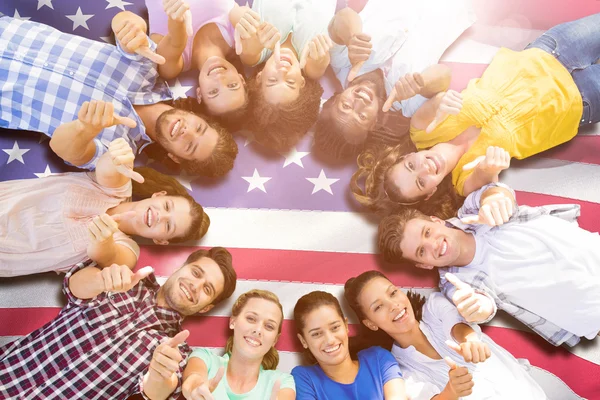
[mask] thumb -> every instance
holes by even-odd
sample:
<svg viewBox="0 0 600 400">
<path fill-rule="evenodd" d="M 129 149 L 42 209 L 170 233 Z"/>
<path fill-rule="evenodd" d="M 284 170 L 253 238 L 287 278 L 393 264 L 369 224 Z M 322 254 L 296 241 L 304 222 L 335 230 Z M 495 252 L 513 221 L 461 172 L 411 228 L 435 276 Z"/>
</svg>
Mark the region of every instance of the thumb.
<svg viewBox="0 0 600 400">
<path fill-rule="evenodd" d="M 396 91 L 395 87 L 394 87 L 391 92 L 389 96 L 384 104 L 382 108 L 382 111 L 385 112 L 389 111 L 392 105 L 395 100 L 397 92 Z"/>
<path fill-rule="evenodd" d="M 471 287 L 462 281 L 452 273 L 445 273 L 444 278 L 458 289 L 470 288 Z"/>
<path fill-rule="evenodd" d="M 448 347 L 456 352 L 461 355 L 462 355 L 462 350 L 460 346 L 455 342 L 451 340 L 446 340 L 445 343 Z"/>
<path fill-rule="evenodd" d="M 273 54 L 274 54 L 276 65 L 279 69 L 280 64 L 281 66 L 280 49 L 280 41 L 279 39 L 275 42 L 274 49 Z"/>
<path fill-rule="evenodd" d="M 147 277 L 154 272 L 153 267 L 149 266 L 147 266 L 142 268 L 135 272 L 132 278 L 132 287 L 136 285 L 143 279 Z"/>
<path fill-rule="evenodd" d="M 189 330 L 183 330 L 173 337 L 167 340 L 166 343 L 169 347 L 175 348 L 181 344 L 183 344 L 190 334 Z"/>
<path fill-rule="evenodd" d="M 121 117 L 117 115 L 113 115 L 113 123 L 114 125 L 118 124 L 122 124 L 130 128 L 134 128 L 137 126 L 137 122 L 134 120 L 128 117 Z"/>
<path fill-rule="evenodd" d="M 131 218 L 135 216 L 136 214 L 136 212 L 132 210 L 133 211 L 128 211 L 126 212 L 113 215 L 110 217 L 117 223 L 122 221 L 122 220 Z"/>
<path fill-rule="evenodd" d="M 278 393 L 280 389 L 281 383 L 281 382 L 278 378 L 274 384 L 272 390 L 270 400 L 277 400 Z"/>
<path fill-rule="evenodd" d="M 209 382 L 209 388 L 212 393 L 216 388 L 224 375 L 225 370 L 223 366 L 221 366 L 217 372 L 217 373 Z"/>
<path fill-rule="evenodd" d="M 349 73 L 347 78 L 348 82 L 349 82 L 353 81 L 356 77 L 358 73 L 362 67 L 364 63 L 364 61 L 360 61 L 354 65 L 351 69 Z"/>
<path fill-rule="evenodd" d="M 192 15 L 190 10 L 187 10 L 184 14 L 184 21 L 185 23 L 187 36 L 189 37 L 193 36 L 193 34 Z"/>
<path fill-rule="evenodd" d="M 303 69 L 306 65 L 309 52 L 309 43 L 307 43 L 302 52 L 300 58 L 300 68 Z"/>
<path fill-rule="evenodd" d="M 126 177 L 131 179 L 139 183 L 144 183 L 144 177 L 140 174 L 132 169 L 123 165 L 119 165 L 115 167 L 118 172 Z"/>
<path fill-rule="evenodd" d="M 441 123 L 445 116 L 445 113 L 441 115 L 436 115 L 436 116 L 432 122 L 430 123 L 426 129 L 426 133 L 430 133 Z"/>
<path fill-rule="evenodd" d="M 134 51 L 140 55 L 152 61 L 157 64 L 163 65 L 166 61 L 164 57 L 158 54 L 153 51 L 148 47 L 141 47 Z"/>
<path fill-rule="evenodd" d="M 479 215 L 471 215 L 473 216 L 468 216 L 460 219 L 460 221 L 464 224 L 470 225 L 471 224 L 477 224 L 481 223 L 481 219 L 480 219 Z"/>
<path fill-rule="evenodd" d="M 214 398 L 208 389 L 203 385 L 204 386 L 199 386 L 191 392 L 191 399 L 194 400 L 214 400 Z"/>
<path fill-rule="evenodd" d="M 446 356 L 448 357 L 444 357 L 444 359 L 446 363 L 450 368 L 450 370 L 455 370 L 457 367 L 457 365 L 450 357 Z"/>
<path fill-rule="evenodd" d="M 240 29 L 236 26 L 234 33 L 235 50 L 237 55 L 238 55 L 242 54 L 243 50 L 243 48 L 241 38 Z"/>
<path fill-rule="evenodd" d="M 465 171 L 473 169 L 478 165 L 484 160 L 485 160 L 486 156 L 479 156 L 474 160 L 464 165 L 462 169 Z"/>
</svg>

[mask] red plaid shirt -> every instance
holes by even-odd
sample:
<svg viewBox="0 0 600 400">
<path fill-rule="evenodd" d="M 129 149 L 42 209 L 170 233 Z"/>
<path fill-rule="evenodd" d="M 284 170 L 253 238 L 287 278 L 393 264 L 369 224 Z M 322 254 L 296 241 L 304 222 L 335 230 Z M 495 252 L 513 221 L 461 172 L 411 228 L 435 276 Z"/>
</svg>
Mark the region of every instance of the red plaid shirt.
<svg viewBox="0 0 600 400">
<path fill-rule="evenodd" d="M 23 338 L 0 348 L 0 399 L 125 399 L 129 396 L 142 391 L 142 379 L 148 368 L 154 350 L 163 339 L 176 335 L 181 329 L 182 316 L 174 311 L 158 307 L 156 303 L 156 294 L 160 286 L 153 275 L 141 281 L 136 287 L 125 293 L 104 293 L 90 300 L 77 299 L 70 291 L 68 285 L 70 276 L 87 266 L 79 263 L 65 275 L 63 290 L 68 298 L 68 303 L 54 320 Z M 191 349 L 185 344 L 179 347 L 183 357 L 178 374 L 180 382 L 182 372 Z M 181 390 L 180 384 L 170 398 L 177 399 Z"/>
</svg>

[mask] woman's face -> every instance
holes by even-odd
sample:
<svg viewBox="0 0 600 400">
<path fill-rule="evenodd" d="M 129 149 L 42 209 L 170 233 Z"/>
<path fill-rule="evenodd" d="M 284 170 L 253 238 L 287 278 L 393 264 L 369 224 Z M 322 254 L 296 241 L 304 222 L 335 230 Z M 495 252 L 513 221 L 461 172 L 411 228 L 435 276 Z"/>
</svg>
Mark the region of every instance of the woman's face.
<svg viewBox="0 0 600 400">
<path fill-rule="evenodd" d="M 211 114 L 216 115 L 221 115 L 227 112 L 235 110 L 243 106 L 246 101 L 245 81 L 243 77 L 231 63 L 221 57 L 213 56 L 208 59 L 203 65 L 198 78 L 198 83 L 197 96 L 198 100 L 204 103 Z"/>
<path fill-rule="evenodd" d="M 405 333 L 411 330 L 417 322 L 411 305 L 407 296 L 387 279 L 380 277 L 375 277 L 368 282 L 363 288 L 359 296 L 358 301 L 367 319 L 362 321 L 368 328 L 374 330 L 381 329 L 391 335 L 401 333 Z"/>
<path fill-rule="evenodd" d="M 262 359 L 269 349 L 275 345 L 279 336 L 279 326 L 281 325 L 283 316 L 278 305 L 271 301 L 260 298 L 250 298 L 237 317 L 232 317 L 230 321 L 230 327 L 234 332 L 234 342 L 233 346 L 236 352 L 248 359 Z"/>
<path fill-rule="evenodd" d="M 299 97 L 300 90 L 305 84 L 305 80 L 301 72 L 299 62 L 292 50 L 285 48 L 281 48 L 280 57 L 280 65 L 278 66 L 273 55 L 268 59 L 263 69 L 257 76 L 261 85 L 263 95 L 267 102 L 274 105 L 291 103 Z"/>
<path fill-rule="evenodd" d="M 132 203 L 134 213 L 124 221 L 129 227 L 132 234 L 146 238 L 153 239 L 156 244 L 168 244 L 168 240 L 185 235 L 189 231 L 192 222 L 190 216 L 190 204 L 188 200 L 179 196 L 167 196 L 165 191 L 155 193 L 149 198 Z"/>
<path fill-rule="evenodd" d="M 301 335 L 298 336 L 304 347 L 309 349 L 312 354 L 321 366 L 325 365 L 329 365 L 333 366 L 341 364 L 349 355 L 348 342 L 348 328 L 347 323 L 333 306 L 322 306 L 312 311 L 304 317 L 304 327 Z"/>
<path fill-rule="evenodd" d="M 397 188 L 403 199 L 407 202 L 417 201 L 424 198 L 427 199 L 437 190 L 437 186 L 441 183 L 445 176 L 447 162 L 441 154 L 431 150 L 425 150 L 408 154 L 397 164 L 391 167 L 386 176 L 387 185 L 391 184 Z"/>
</svg>

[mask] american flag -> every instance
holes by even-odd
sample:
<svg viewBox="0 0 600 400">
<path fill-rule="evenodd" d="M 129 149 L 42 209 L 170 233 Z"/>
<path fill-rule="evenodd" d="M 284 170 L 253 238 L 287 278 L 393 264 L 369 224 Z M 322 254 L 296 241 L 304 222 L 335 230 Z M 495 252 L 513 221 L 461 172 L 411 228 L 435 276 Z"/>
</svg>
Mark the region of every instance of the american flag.
<svg viewBox="0 0 600 400">
<path fill-rule="evenodd" d="M 236 138 L 240 151 L 234 168 L 226 177 L 217 180 L 181 175 L 175 176 L 206 209 L 212 221 L 209 233 L 199 243 L 165 247 L 143 243 L 138 266 L 152 265 L 159 276 L 167 277 L 197 247 L 226 246 L 232 253 L 239 278 L 237 291 L 230 299 L 205 316 L 188 318 L 183 326 L 191 331 L 189 345 L 222 349 L 229 334 L 227 323 L 233 301 L 240 294 L 252 288 L 270 289 L 280 297 L 286 313 L 282 334 L 277 346 L 281 356 L 280 368 L 288 372 L 300 362 L 300 346 L 296 339 L 292 316 L 293 305 L 300 296 L 314 290 L 326 290 L 342 298 L 343 284 L 349 278 L 371 269 L 381 270 L 403 289 L 413 288 L 426 295 L 437 289 L 437 274 L 412 268 L 395 268 L 382 262 L 375 247 L 376 220 L 355 204 L 347 188 L 355 165 L 335 166 L 322 163 L 312 156 L 310 134 L 288 154 L 275 154 L 258 145 L 251 136 L 240 133 Z M 462 90 L 471 78 L 479 77 L 499 46 L 519 50 L 551 26 L 600 12 L 600 0 L 573 0 L 567 5 L 564 0 L 477 0 L 474 5 L 479 20 L 441 58 L 453 71 L 452 89 Z M 510 170 L 503 173 L 501 180 L 515 189 L 520 204 L 578 203 L 582 205 L 581 227 L 594 232 L 600 231 L 600 127 L 589 126 L 567 144 L 522 162 L 513 162 Z M 519 358 L 527 358 L 537 369 L 536 376 L 552 399 L 600 398 L 600 340 L 582 343 L 573 349 L 555 348 L 507 317 L 499 316 L 484 328 L 485 332 Z M 102 41 L 109 41 L 111 18 L 122 9 L 143 14 L 144 0 L 3 0 L 0 4 L 0 14 L 46 23 L 63 31 Z M 0 345 L 31 332 L 55 317 L 64 304 L 59 276 L 49 274 L 0 280 Z M 44 135 L 4 131 L 0 135 L 0 180 L 42 178 L 49 174 L 70 170 L 49 148 Z M 194 73 L 190 72 L 169 83 L 176 98 L 195 94 Z M 339 87 L 330 70 L 322 80 L 325 100 Z M 354 329 L 359 322 L 349 308 L 344 308 Z M 359 7 L 368 0 L 348 0 L 349 5 Z M 137 161 L 159 168 L 143 155 Z M 561 378 L 577 395 L 553 376 Z"/>
</svg>

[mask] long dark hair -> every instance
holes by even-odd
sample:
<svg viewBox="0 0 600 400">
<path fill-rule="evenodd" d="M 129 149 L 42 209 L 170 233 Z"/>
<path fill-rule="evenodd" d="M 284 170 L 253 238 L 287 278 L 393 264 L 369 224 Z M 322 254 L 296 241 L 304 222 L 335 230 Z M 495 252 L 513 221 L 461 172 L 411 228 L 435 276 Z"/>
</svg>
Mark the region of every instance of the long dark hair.
<svg viewBox="0 0 600 400">
<path fill-rule="evenodd" d="M 190 212 L 191 224 L 189 229 L 184 235 L 170 239 L 169 241 L 175 243 L 191 240 L 198 240 L 205 235 L 210 225 L 210 219 L 203 209 L 179 182 L 175 178 L 161 173 L 149 167 L 137 167 L 133 169 L 144 177 L 144 183 L 141 184 L 132 180 L 134 198 L 143 199 L 149 198 L 156 192 L 164 191 L 170 196 L 176 196 L 185 198 L 188 202 L 190 206 Z"/>
</svg>

